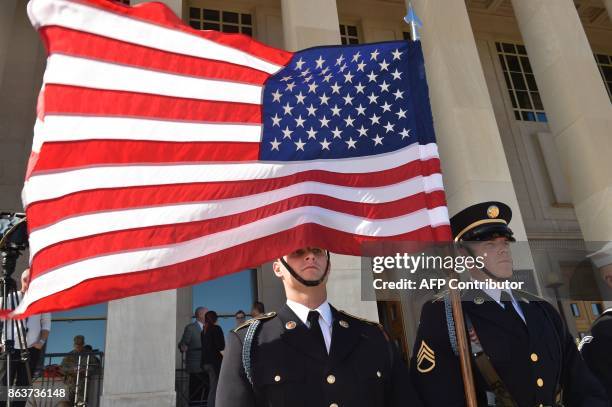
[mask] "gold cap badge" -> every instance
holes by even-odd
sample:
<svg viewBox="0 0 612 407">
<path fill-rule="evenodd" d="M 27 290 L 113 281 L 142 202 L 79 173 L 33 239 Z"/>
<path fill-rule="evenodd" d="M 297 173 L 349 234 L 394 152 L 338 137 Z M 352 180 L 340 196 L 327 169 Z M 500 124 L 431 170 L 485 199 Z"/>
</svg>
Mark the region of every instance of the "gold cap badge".
<svg viewBox="0 0 612 407">
<path fill-rule="evenodd" d="M 500 211 L 498 207 L 494 205 L 492 205 L 488 207 L 487 212 L 487 216 L 492 219 L 497 218 L 499 215 Z"/>
<path fill-rule="evenodd" d="M 433 370 L 435 366 L 435 353 L 423 340 L 417 354 L 417 370 L 421 373 L 427 373 Z"/>
</svg>

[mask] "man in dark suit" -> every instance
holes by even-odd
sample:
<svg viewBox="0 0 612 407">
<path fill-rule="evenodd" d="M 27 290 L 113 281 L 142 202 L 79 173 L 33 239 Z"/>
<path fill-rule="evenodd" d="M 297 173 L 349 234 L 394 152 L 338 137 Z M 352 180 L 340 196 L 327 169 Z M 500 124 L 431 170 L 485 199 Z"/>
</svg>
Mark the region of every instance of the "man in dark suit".
<svg viewBox="0 0 612 407">
<path fill-rule="evenodd" d="M 183 335 L 178 345 L 181 352 L 185 353 L 186 363 L 185 367 L 189 377 L 189 400 L 191 405 L 200 405 L 201 401 L 205 399 L 205 387 L 207 380 L 201 366 L 201 352 L 202 346 L 201 337 L 201 333 L 203 329 L 205 320 L 205 315 L 208 309 L 204 307 L 197 307 L 194 313 L 195 317 L 195 321 L 189 324 L 185 327 Z"/>
<path fill-rule="evenodd" d="M 520 407 L 549 406 L 607 406 L 606 396 L 602 388 L 581 359 L 573 339 L 567 330 L 557 311 L 547 302 L 529 293 L 502 288 L 488 287 L 462 291 L 462 304 L 470 346 L 478 406 L 516 406 Z M 434 301 L 426 303 L 423 308 L 414 349 L 411 371 L 415 387 L 419 389 L 423 400 L 427 406 L 465 406 L 465 399 L 455 336 L 449 333 L 449 326 L 453 334 L 455 328 L 449 315 L 449 298 L 447 293 L 442 293 Z M 461 244 L 461 254 L 483 259 L 483 267 L 470 270 L 471 283 L 490 282 L 501 286 L 512 277 L 512 260 L 509 243 L 514 240 L 513 233 L 508 226 L 511 218 L 511 209 L 501 202 L 486 202 L 469 207 L 451 218 L 451 225 L 456 242 Z"/>
<path fill-rule="evenodd" d="M 277 312 L 268 313 L 251 320 L 230 333 L 228 339 L 229 346 L 223 360 L 216 398 L 217 407 L 300 407 L 323 406 L 338 407 L 421 406 L 410 383 L 407 369 L 398 356 L 395 348 L 381 327 L 376 323 L 359 319 L 334 308 L 327 302 L 326 283 L 330 268 L 329 253 L 322 249 L 309 247 L 297 250 L 277 260 L 273 266 L 275 275 L 283 281 L 288 303 Z"/>
</svg>

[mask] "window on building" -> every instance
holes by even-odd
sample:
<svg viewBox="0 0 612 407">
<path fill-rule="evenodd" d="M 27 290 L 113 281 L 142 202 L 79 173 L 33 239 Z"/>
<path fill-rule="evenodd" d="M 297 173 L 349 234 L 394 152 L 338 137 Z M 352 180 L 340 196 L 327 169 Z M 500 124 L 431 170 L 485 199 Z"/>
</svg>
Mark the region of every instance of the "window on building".
<svg viewBox="0 0 612 407">
<path fill-rule="evenodd" d="M 578 305 L 575 303 L 571 303 L 570 306 L 572 313 L 573 316 L 577 318 L 580 317 L 580 311 Z"/>
<path fill-rule="evenodd" d="M 340 24 L 339 27 L 340 27 L 341 41 L 343 45 L 350 44 L 359 44 L 360 42 L 357 26 L 353 25 Z"/>
<path fill-rule="evenodd" d="M 408 41 L 412 40 L 412 37 L 411 32 L 403 31 L 402 33 L 404 41 L 405 40 L 410 40 Z"/>
<path fill-rule="evenodd" d="M 192 310 L 201 305 L 218 313 L 218 323 L 222 328 L 225 334 L 236 327 L 234 314 L 239 310 L 244 311 L 247 315 L 250 313 L 252 304 L 256 299 L 256 270 L 250 269 L 238 273 L 232 274 L 193 286 L 192 290 Z"/>
<path fill-rule="evenodd" d="M 201 30 L 214 30 L 229 33 L 241 33 L 249 36 L 253 36 L 253 27 L 251 14 L 240 13 L 231 11 L 208 9 L 196 7 L 189 7 L 189 25 L 193 28 Z"/>
<path fill-rule="evenodd" d="M 612 55 L 596 54 L 595 57 L 605 85 L 612 102 Z"/>
<path fill-rule="evenodd" d="M 496 42 L 496 46 L 513 109 L 516 120 L 527 121 L 547 122 L 547 119 L 530 63 L 524 46 L 519 44 L 505 43 Z"/>
<path fill-rule="evenodd" d="M 603 308 L 601 303 L 591 303 L 591 311 L 593 315 L 593 316 L 598 317 L 603 312 Z"/>
</svg>

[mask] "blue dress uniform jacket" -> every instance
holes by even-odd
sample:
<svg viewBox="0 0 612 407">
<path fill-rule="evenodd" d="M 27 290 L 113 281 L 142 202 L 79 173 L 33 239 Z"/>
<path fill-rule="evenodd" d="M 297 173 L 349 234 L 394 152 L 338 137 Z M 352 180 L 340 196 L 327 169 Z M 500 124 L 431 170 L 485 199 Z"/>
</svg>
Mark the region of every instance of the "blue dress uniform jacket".
<svg viewBox="0 0 612 407">
<path fill-rule="evenodd" d="M 227 352 L 224 357 L 217 392 L 216 407 L 384 407 L 408 407 L 421 405 L 410 383 L 408 370 L 397 354 L 394 346 L 377 324 L 358 319 L 331 307 L 333 318 L 331 346 L 329 356 L 324 348 L 315 342 L 308 329 L 286 304 L 275 317 L 262 319 L 253 343 L 251 360 L 253 384 L 249 383 L 243 368 L 242 353 L 247 328 L 238 328 L 229 334 Z"/>
<path fill-rule="evenodd" d="M 581 359 L 574 340 L 564 326 L 557 311 L 547 302 L 527 293 L 513 291 L 513 295 L 520 305 L 526 322 L 510 315 L 495 301 L 482 291 L 476 290 L 462 293 L 463 313 L 471 319 L 479 342 L 506 388 L 519 407 L 556 406 L 562 401 L 568 406 L 608 407 L 607 399 L 602 388 Z M 453 351 L 449 337 L 444 300 L 436 300 L 424 304 L 411 364 L 411 373 L 415 387 L 419 390 L 422 399 L 427 406 L 465 406 L 465 399 L 459 359 Z M 488 386 L 476 365 L 472 362 L 478 406 L 488 406 L 491 401 L 487 396 Z"/>
<path fill-rule="evenodd" d="M 583 344 L 581 350 L 582 355 L 586 363 L 597 378 L 607 391 L 608 397 L 612 399 L 612 309 L 608 309 L 594 322 L 591 328 L 591 338 Z"/>
</svg>

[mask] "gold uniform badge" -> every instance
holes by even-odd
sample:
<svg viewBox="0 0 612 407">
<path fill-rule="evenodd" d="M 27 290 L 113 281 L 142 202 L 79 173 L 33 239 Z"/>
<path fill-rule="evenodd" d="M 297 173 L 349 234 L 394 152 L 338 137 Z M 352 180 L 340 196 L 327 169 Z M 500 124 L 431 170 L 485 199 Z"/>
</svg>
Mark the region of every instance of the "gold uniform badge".
<svg viewBox="0 0 612 407">
<path fill-rule="evenodd" d="M 427 373 L 433 370 L 435 366 L 435 352 L 428 346 L 424 340 L 423 340 L 417 354 L 417 370 L 421 373 Z"/>
<path fill-rule="evenodd" d="M 492 219 L 494 219 L 498 217 L 500 212 L 499 208 L 495 205 L 492 205 L 488 207 L 487 212 L 487 216 Z"/>
</svg>

